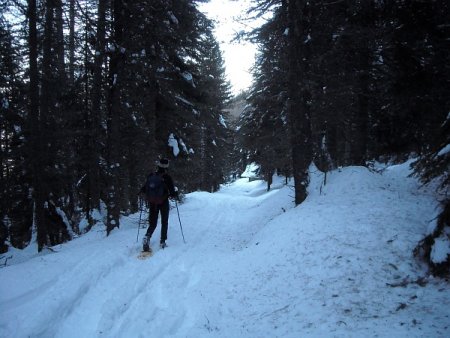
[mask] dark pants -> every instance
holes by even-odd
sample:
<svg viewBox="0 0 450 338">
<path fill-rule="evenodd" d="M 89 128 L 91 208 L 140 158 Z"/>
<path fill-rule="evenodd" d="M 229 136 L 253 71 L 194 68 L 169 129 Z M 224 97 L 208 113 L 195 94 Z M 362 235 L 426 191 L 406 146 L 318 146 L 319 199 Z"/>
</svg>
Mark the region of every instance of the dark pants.
<svg viewBox="0 0 450 338">
<path fill-rule="evenodd" d="M 149 206 L 149 226 L 147 230 L 146 235 L 149 239 L 151 237 L 157 226 L 158 218 L 159 213 L 161 213 L 161 237 L 160 241 L 163 242 L 167 240 L 168 225 L 169 211 L 170 208 L 168 199 L 159 205 L 150 203 Z"/>
</svg>

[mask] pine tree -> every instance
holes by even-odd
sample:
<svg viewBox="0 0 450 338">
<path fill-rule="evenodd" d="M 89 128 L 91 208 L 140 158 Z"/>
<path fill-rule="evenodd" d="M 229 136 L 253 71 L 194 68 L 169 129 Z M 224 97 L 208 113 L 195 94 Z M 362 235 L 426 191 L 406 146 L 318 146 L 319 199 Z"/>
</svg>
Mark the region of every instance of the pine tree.
<svg viewBox="0 0 450 338">
<path fill-rule="evenodd" d="M 26 151 L 24 139 L 25 135 L 24 114 L 26 107 L 26 102 L 23 98 L 25 94 L 25 87 L 21 79 L 21 69 L 19 63 L 21 59 L 19 50 L 14 47 L 14 39 L 11 32 L 11 28 L 4 19 L 0 16 L 0 147 L 0 162 L 1 166 L 0 173 L 0 253 L 7 251 L 9 245 L 22 248 L 29 239 L 29 225 L 32 213 L 32 206 L 30 202 L 29 193 L 31 182 L 29 178 L 29 170 L 25 170 L 25 163 Z"/>
<path fill-rule="evenodd" d="M 271 183 L 272 175 L 277 171 L 288 174 L 292 165 L 291 161 L 289 140 L 286 136 L 289 132 L 287 121 L 287 79 L 288 75 L 287 68 L 287 41 L 283 33 L 287 27 L 286 17 L 284 9 L 280 7 L 274 13 L 273 18 L 260 28 L 254 32 L 254 39 L 261 45 L 254 72 L 255 82 L 248 99 L 250 105 L 244 112 L 240 129 L 246 149 L 250 150 L 250 161 L 260 164 L 261 168 L 261 173 L 268 183 L 268 190 Z"/>
<path fill-rule="evenodd" d="M 440 180 L 438 190 L 440 198 L 441 210 L 437 218 L 434 230 L 423 239 L 419 243 L 415 249 L 415 255 L 419 256 L 429 264 L 432 270 L 436 275 L 447 276 L 450 271 L 450 258 L 442 262 L 434 262 L 431 256 L 432 249 L 435 243 L 438 239 L 448 239 L 450 227 L 450 199 L 447 194 L 450 186 L 450 112 L 446 119 L 441 125 L 440 131 L 429 145 L 428 151 L 423 154 L 418 160 L 413 163 L 414 173 L 424 184 L 428 184 L 433 180 Z"/>
<path fill-rule="evenodd" d="M 202 28 L 206 31 L 200 46 L 201 56 L 199 67 L 199 72 L 202 76 L 198 83 L 198 87 L 201 97 L 199 101 L 199 106 L 202 117 L 202 124 L 200 132 L 200 146 L 201 165 L 199 169 L 201 180 L 199 183 L 202 190 L 213 192 L 219 189 L 220 184 L 226 180 L 225 173 L 228 158 L 225 154 L 231 153 L 231 141 L 226 114 L 224 110 L 229 97 L 229 84 L 225 78 L 225 71 L 222 56 L 219 45 L 212 35 L 212 25 L 205 17 L 203 20 L 207 26 Z"/>
<path fill-rule="evenodd" d="M 379 25 L 383 36 L 379 43 L 380 55 L 382 62 L 379 68 L 380 72 L 378 76 L 379 88 L 378 98 L 380 103 L 378 116 L 374 118 L 376 140 L 379 144 L 378 153 L 396 156 L 413 152 L 420 153 L 436 134 L 440 124 L 447 114 L 448 100 L 443 92 L 449 87 L 446 81 L 448 77 L 448 57 L 445 52 L 448 44 L 445 39 L 448 34 L 445 24 L 449 20 L 448 5 L 445 1 L 421 2 L 417 1 L 388 3 L 380 7 L 383 16 Z"/>
</svg>

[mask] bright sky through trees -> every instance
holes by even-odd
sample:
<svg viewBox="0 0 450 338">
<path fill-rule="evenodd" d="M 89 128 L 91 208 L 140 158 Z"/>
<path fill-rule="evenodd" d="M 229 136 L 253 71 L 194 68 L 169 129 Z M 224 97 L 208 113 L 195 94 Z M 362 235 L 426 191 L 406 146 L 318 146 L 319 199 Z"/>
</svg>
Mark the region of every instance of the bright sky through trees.
<svg viewBox="0 0 450 338">
<path fill-rule="evenodd" d="M 250 69 L 253 65 L 255 58 L 256 46 L 248 42 L 231 42 L 235 34 L 247 28 L 246 24 L 240 21 L 238 17 L 245 16 L 245 12 L 250 5 L 250 0 L 231 1 L 229 0 L 211 0 L 209 3 L 201 4 L 199 9 L 206 13 L 207 16 L 215 22 L 216 28 L 214 32 L 217 39 L 221 46 L 225 63 L 227 77 L 231 84 L 233 93 L 236 94 L 249 87 L 252 81 L 252 76 L 250 73 Z"/>
</svg>

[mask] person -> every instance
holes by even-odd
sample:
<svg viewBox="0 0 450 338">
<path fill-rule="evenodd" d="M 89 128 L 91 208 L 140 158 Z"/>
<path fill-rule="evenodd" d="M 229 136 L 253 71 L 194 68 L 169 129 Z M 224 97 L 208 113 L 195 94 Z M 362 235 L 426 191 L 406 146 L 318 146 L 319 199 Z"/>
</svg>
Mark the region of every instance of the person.
<svg viewBox="0 0 450 338">
<path fill-rule="evenodd" d="M 169 198 L 178 198 L 178 194 L 175 189 L 173 181 L 171 177 L 168 173 L 169 163 L 169 159 L 162 158 L 157 163 L 157 168 L 156 172 L 149 174 L 147 178 L 146 184 L 142 187 L 140 192 L 147 197 L 149 208 L 149 226 L 143 239 L 143 251 L 150 251 L 150 245 L 149 247 L 150 240 L 157 226 L 158 219 L 158 215 L 161 214 L 161 228 L 160 247 L 165 249 L 166 244 L 168 229 L 169 212 L 170 208 L 169 202 Z M 148 184 L 149 180 L 158 179 L 154 175 L 158 175 L 162 178 L 163 190 L 163 195 L 161 199 L 155 200 L 149 196 L 149 191 L 150 189 Z"/>
</svg>

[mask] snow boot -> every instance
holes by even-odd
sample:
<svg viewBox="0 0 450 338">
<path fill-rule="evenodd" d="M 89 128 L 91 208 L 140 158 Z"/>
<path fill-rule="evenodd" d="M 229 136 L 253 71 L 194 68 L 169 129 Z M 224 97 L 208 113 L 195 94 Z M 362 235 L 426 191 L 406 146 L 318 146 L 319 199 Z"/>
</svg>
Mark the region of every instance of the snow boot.
<svg viewBox="0 0 450 338">
<path fill-rule="evenodd" d="M 149 243 L 150 239 L 146 236 L 144 236 L 143 241 L 143 251 L 145 252 L 149 252 L 150 250 Z"/>
<path fill-rule="evenodd" d="M 160 248 L 163 249 L 167 247 L 167 243 L 166 245 L 165 241 L 161 241 L 163 242 L 160 242 Z"/>
</svg>

